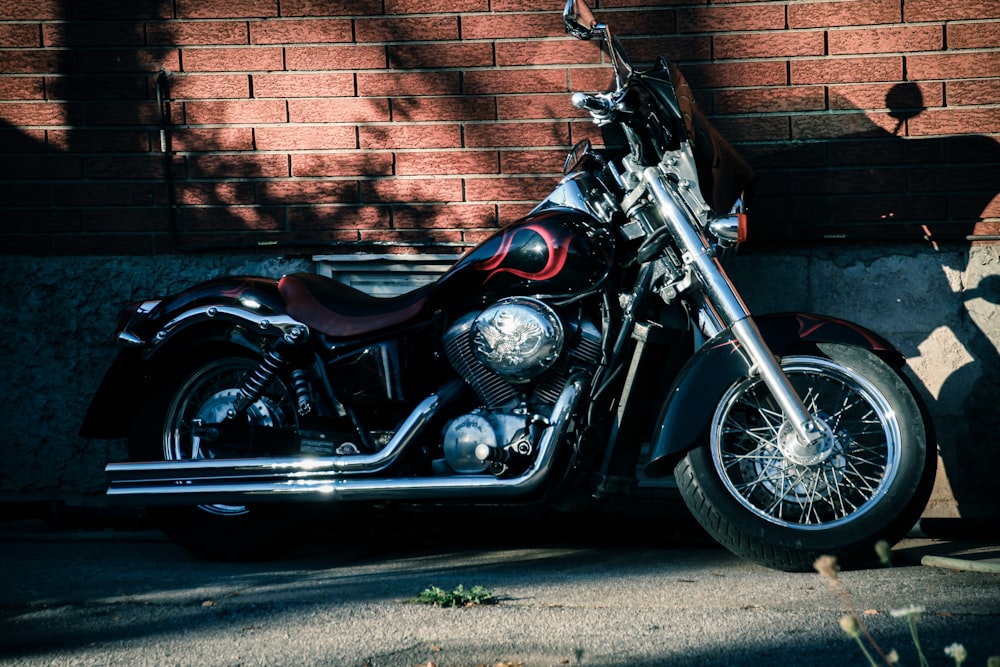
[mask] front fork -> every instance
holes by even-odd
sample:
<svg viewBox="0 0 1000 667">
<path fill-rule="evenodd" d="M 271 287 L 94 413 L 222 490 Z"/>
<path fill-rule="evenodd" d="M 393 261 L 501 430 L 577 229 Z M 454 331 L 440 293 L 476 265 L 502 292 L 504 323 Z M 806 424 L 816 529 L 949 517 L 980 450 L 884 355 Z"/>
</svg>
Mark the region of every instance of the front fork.
<svg viewBox="0 0 1000 667">
<path fill-rule="evenodd" d="M 657 167 L 648 167 L 643 173 L 643 181 L 660 218 L 683 253 L 681 260 L 692 273 L 705 294 L 707 303 L 722 326 L 729 327 L 751 363 L 750 373 L 758 375 L 765 384 L 783 412 L 786 428 L 782 429 L 787 437 L 780 438 L 782 453 L 797 463 L 808 464 L 822 455 L 827 446 L 826 428 L 810 414 L 762 337 L 745 304 L 733 285 L 696 221 L 692 224 L 691 217 L 680 205 L 665 184 L 665 176 Z"/>
</svg>

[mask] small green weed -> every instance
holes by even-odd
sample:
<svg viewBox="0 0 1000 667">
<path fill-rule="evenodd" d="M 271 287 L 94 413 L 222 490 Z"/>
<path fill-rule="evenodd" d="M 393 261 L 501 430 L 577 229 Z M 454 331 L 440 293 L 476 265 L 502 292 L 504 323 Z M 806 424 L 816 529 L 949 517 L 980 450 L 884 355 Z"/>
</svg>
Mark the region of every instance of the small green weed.
<svg viewBox="0 0 1000 667">
<path fill-rule="evenodd" d="M 442 607 L 462 607 L 486 604 L 494 604 L 497 600 L 493 591 L 477 585 L 467 590 L 460 584 L 450 592 L 433 585 L 422 591 L 414 602 Z"/>
</svg>

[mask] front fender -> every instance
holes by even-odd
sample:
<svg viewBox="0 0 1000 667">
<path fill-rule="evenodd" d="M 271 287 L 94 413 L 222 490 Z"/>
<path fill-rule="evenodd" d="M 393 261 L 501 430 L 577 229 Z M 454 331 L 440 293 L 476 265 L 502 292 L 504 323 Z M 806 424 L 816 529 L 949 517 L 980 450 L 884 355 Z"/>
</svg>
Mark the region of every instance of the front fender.
<svg viewBox="0 0 1000 667">
<path fill-rule="evenodd" d="M 697 444 L 710 422 L 718 403 L 731 385 L 749 372 L 750 365 L 732 331 L 728 328 L 705 343 L 682 369 L 669 393 L 653 438 L 653 449 L 644 473 L 651 477 L 663 476 L 671 473 L 674 464 L 681 455 Z M 828 316 L 798 313 L 783 313 L 754 318 L 767 346 L 779 358 L 793 353 L 804 345 L 820 343 L 835 343 L 859 347 L 877 354 L 893 366 L 901 367 L 905 360 L 902 354 L 882 337 L 852 322 Z"/>
<path fill-rule="evenodd" d="M 286 314 L 275 280 L 257 277 L 235 276 L 207 281 L 157 301 L 145 301 L 126 308 L 120 317 L 116 337 L 121 348 L 95 393 L 80 428 L 80 435 L 89 438 L 118 438 L 127 436 L 134 415 L 160 369 L 171 367 L 185 351 L 195 345 L 216 342 L 232 343 L 253 349 L 256 345 L 242 332 L 251 331 L 264 335 L 278 335 L 288 327 L 302 326 Z"/>
</svg>

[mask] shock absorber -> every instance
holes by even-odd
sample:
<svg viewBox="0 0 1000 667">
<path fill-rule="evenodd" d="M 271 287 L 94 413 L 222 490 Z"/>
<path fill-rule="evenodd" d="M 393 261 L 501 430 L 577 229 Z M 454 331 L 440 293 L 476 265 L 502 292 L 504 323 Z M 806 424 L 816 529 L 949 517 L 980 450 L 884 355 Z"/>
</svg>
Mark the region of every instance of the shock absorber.
<svg viewBox="0 0 1000 667">
<path fill-rule="evenodd" d="M 291 376 L 299 415 L 304 417 L 312 412 L 312 404 L 309 384 L 305 370 L 299 368 L 292 371 Z"/>
<path fill-rule="evenodd" d="M 228 417 L 231 419 L 242 413 L 251 405 L 260 399 L 266 387 L 274 378 L 276 374 L 288 365 L 289 349 L 305 340 L 304 330 L 296 328 L 291 330 L 269 348 L 261 362 L 256 368 L 245 375 L 238 388 L 238 394 L 228 412 Z M 297 398 L 299 393 L 296 388 Z"/>
</svg>

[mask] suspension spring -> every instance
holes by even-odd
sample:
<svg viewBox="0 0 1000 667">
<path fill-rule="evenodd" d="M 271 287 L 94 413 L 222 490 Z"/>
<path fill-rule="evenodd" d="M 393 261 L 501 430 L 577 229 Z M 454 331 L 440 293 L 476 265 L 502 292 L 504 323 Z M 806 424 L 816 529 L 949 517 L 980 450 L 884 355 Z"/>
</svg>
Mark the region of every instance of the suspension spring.
<svg viewBox="0 0 1000 667">
<path fill-rule="evenodd" d="M 277 349 L 271 348 L 256 369 L 245 375 L 238 390 L 239 393 L 229 411 L 229 417 L 233 418 L 237 415 L 244 412 L 248 407 L 259 400 L 268 384 L 273 380 L 278 371 L 286 366 L 287 362 L 282 354 Z"/>
<path fill-rule="evenodd" d="M 296 369 L 291 372 L 291 377 L 299 415 L 305 416 L 311 413 L 313 408 L 309 383 L 304 369 Z"/>
</svg>

